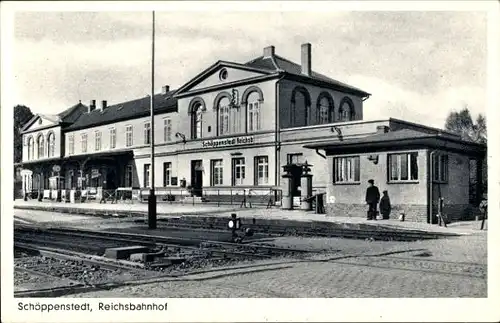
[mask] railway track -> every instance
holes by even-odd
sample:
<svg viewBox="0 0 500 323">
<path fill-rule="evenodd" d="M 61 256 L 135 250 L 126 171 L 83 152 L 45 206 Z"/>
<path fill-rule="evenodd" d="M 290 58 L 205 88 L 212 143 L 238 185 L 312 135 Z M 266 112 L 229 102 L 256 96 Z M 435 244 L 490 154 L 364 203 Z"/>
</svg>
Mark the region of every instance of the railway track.
<svg viewBox="0 0 500 323">
<path fill-rule="evenodd" d="M 15 261 L 15 280 L 19 288 L 14 295 L 21 297 L 29 295 L 48 296 L 61 295 L 93 288 L 108 288 L 110 284 L 114 285 L 137 280 L 159 277 L 180 277 L 208 269 L 261 259 L 270 259 L 280 257 L 300 257 L 310 252 L 301 250 L 264 246 L 255 246 L 206 240 L 199 238 L 194 239 L 115 232 L 87 230 L 71 228 L 42 228 L 29 225 L 16 225 L 14 233 Z M 153 256 L 134 262 L 130 259 L 120 260 L 110 259 L 102 256 L 108 248 L 126 247 L 128 246 L 139 246 L 148 247 L 146 253 Z"/>
<path fill-rule="evenodd" d="M 253 229 L 257 233 L 263 233 L 274 236 L 285 236 L 324 237 L 330 237 L 365 240 L 369 239 L 387 241 L 411 241 L 435 239 L 457 236 L 456 234 L 450 233 L 442 233 L 413 230 L 399 229 L 388 226 L 380 226 L 376 228 L 360 224 L 358 228 L 346 228 L 339 224 L 337 226 L 329 225 L 320 222 L 313 224 L 305 223 L 303 224 L 290 222 L 290 226 L 271 224 L 266 222 L 254 223 L 249 219 L 242 219 L 242 226 Z M 223 218 L 218 219 L 208 218 L 195 219 L 195 218 L 186 219 L 182 218 L 171 218 L 171 219 L 159 221 L 159 225 L 165 228 L 194 229 L 205 229 L 226 230 L 227 220 Z M 145 221 L 137 219 L 133 222 L 142 223 Z"/>
</svg>

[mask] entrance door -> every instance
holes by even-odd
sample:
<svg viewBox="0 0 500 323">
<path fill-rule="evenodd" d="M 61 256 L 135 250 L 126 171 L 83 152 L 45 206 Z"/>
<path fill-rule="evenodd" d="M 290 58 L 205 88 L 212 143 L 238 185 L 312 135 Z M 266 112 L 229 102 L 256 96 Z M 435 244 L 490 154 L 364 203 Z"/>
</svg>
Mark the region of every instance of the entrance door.
<svg viewBox="0 0 500 323">
<path fill-rule="evenodd" d="M 115 170 L 109 168 L 106 174 L 106 189 L 115 189 L 117 188 L 116 179 L 116 174 Z"/>
<path fill-rule="evenodd" d="M 292 196 L 299 196 L 301 195 L 301 191 L 299 189 L 300 184 L 301 186 L 301 181 L 302 167 L 298 165 L 292 165 L 291 169 L 292 179 Z"/>
<path fill-rule="evenodd" d="M 203 164 L 202 160 L 192 160 L 191 163 L 191 183 L 193 195 L 198 196 L 202 196 L 203 180 Z"/>
</svg>

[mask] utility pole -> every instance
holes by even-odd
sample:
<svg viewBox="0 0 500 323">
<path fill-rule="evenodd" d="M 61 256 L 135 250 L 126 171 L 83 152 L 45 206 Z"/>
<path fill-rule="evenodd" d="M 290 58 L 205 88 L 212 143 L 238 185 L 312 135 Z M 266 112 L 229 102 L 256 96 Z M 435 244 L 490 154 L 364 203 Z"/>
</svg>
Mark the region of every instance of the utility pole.
<svg viewBox="0 0 500 323">
<path fill-rule="evenodd" d="M 151 119 L 150 124 L 150 141 L 151 151 L 150 174 L 150 190 L 148 200 L 148 229 L 157 229 L 157 210 L 155 190 L 154 186 L 155 180 L 155 172 L 154 149 L 154 106 L 154 84 L 155 40 L 155 13 L 153 10 L 152 15 L 152 45 L 151 78 L 151 86 L 150 109 L 150 115 Z"/>
</svg>

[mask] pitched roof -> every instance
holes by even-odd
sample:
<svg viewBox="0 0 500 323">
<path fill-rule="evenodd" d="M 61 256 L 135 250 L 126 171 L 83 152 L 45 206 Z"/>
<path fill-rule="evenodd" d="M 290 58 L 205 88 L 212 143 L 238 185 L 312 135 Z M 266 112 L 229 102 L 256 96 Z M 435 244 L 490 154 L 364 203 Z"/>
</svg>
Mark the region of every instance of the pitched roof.
<svg viewBox="0 0 500 323">
<path fill-rule="evenodd" d="M 146 116 L 150 114 L 150 97 L 146 96 L 141 98 L 108 106 L 104 110 L 96 109 L 90 112 L 83 113 L 75 122 L 66 128 L 66 130 L 75 130 L 100 125 L 113 123 Z M 155 106 L 155 113 L 173 112 L 177 112 L 177 99 L 173 98 L 174 91 L 170 91 L 165 94 L 154 94 Z"/>
<path fill-rule="evenodd" d="M 370 94 L 360 89 L 347 84 L 346 84 L 314 71 L 311 72 L 311 76 L 307 76 L 301 73 L 302 69 L 301 65 L 291 61 L 278 55 L 274 55 L 270 57 L 261 56 L 246 63 L 243 65 L 251 67 L 262 69 L 266 69 L 273 72 L 279 72 L 281 71 L 298 76 L 304 77 L 319 81 L 325 82 L 347 89 L 366 95 Z"/>
</svg>

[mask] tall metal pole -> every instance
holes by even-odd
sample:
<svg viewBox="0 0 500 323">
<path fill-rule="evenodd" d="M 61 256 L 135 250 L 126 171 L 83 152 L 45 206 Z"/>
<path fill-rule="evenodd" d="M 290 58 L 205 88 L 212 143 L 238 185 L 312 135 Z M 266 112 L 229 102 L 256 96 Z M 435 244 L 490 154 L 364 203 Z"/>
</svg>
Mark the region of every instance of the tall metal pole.
<svg viewBox="0 0 500 323">
<path fill-rule="evenodd" d="M 153 10 L 152 15 L 152 51 L 151 74 L 151 86 L 150 109 L 150 115 L 151 119 L 150 124 L 150 132 L 151 136 L 150 141 L 151 148 L 150 177 L 150 192 L 148 200 L 148 225 L 149 229 L 156 229 L 157 225 L 157 209 L 155 191 L 154 185 L 155 181 L 155 173 L 154 150 L 154 107 L 154 84 L 155 40 L 155 13 Z"/>
</svg>

